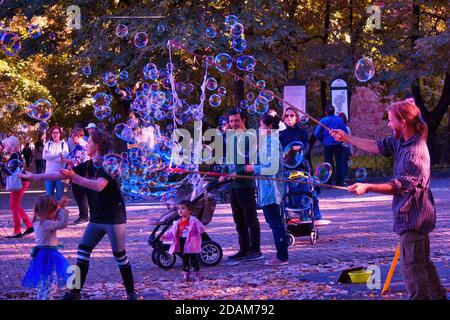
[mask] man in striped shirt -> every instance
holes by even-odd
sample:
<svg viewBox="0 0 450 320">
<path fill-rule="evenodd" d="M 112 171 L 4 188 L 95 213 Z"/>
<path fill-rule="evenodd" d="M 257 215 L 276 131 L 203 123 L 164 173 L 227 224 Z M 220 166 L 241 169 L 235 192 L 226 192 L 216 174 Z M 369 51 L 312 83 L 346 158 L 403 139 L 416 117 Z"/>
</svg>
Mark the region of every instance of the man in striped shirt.
<svg viewBox="0 0 450 320">
<path fill-rule="evenodd" d="M 441 284 L 438 274 L 430 258 L 430 244 L 428 234 L 434 229 L 436 221 L 436 213 L 434 201 L 430 188 L 430 157 L 426 142 L 428 127 L 421 117 L 419 108 L 415 105 L 413 100 L 408 100 L 391 104 L 387 109 L 388 113 L 388 125 L 393 131 L 393 137 L 376 140 L 361 139 L 347 134 L 341 130 L 331 130 L 330 134 L 335 140 L 352 144 L 364 151 L 394 158 L 393 178 L 390 182 L 378 184 L 358 183 L 351 185 L 348 190 L 353 193 L 359 195 L 369 192 L 374 192 L 393 195 L 393 206 L 394 230 L 400 237 L 402 269 L 403 280 L 409 295 L 409 299 L 417 300 L 430 299 L 446 299 L 446 290 Z"/>
</svg>

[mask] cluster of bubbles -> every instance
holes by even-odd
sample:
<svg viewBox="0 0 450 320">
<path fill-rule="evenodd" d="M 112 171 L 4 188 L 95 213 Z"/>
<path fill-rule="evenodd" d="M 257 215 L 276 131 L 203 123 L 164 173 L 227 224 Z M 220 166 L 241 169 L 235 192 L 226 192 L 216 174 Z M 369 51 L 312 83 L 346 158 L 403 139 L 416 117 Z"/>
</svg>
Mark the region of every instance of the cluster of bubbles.
<svg viewBox="0 0 450 320">
<path fill-rule="evenodd" d="M 94 102 L 93 106 L 94 108 L 94 115 L 97 119 L 101 121 L 111 116 L 112 110 L 110 106 L 111 103 L 113 99 L 112 95 L 107 94 L 103 92 L 100 92 L 93 96 Z"/>
</svg>

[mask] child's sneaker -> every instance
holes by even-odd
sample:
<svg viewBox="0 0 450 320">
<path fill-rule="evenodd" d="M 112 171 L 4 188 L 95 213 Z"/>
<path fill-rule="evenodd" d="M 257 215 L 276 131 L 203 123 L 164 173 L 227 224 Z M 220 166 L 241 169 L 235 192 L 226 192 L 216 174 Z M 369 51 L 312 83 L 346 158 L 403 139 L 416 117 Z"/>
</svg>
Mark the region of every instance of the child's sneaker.
<svg viewBox="0 0 450 320">
<path fill-rule="evenodd" d="M 183 274 L 183 281 L 188 282 L 190 281 L 190 272 L 188 272 L 184 271 Z"/>
<path fill-rule="evenodd" d="M 200 272 L 198 271 L 196 272 L 194 272 L 194 276 L 193 281 L 196 282 L 200 282 L 201 278 L 200 276 Z"/>
</svg>

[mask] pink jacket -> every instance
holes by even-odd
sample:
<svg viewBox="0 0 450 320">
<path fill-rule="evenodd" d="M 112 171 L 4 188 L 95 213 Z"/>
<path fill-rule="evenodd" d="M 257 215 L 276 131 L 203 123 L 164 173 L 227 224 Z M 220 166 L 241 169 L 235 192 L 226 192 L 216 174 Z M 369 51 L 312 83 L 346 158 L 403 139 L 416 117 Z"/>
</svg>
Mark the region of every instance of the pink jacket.
<svg viewBox="0 0 450 320">
<path fill-rule="evenodd" d="M 202 240 L 201 233 L 205 232 L 205 228 L 203 224 L 195 217 L 191 216 L 189 222 L 189 229 L 188 234 L 184 248 L 184 253 L 201 253 L 201 244 Z M 181 252 L 180 243 L 180 238 L 178 235 L 178 226 L 180 219 L 175 221 L 172 227 L 166 232 L 162 238 L 164 240 L 173 241 L 170 247 L 169 251 L 170 255 L 176 252 Z"/>
</svg>

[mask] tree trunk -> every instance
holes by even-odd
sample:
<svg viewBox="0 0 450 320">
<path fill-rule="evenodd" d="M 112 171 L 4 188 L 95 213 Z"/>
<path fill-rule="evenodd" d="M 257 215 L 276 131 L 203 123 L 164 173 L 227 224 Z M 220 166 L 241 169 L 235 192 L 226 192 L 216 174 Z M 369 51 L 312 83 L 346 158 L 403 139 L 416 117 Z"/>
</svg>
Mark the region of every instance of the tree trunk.
<svg viewBox="0 0 450 320">
<path fill-rule="evenodd" d="M 325 46 L 328 44 L 328 40 L 330 24 L 330 0 L 326 0 L 326 6 L 324 24 L 324 29 L 323 43 Z M 321 102 L 322 112 L 325 116 L 325 112 L 327 101 L 327 83 L 325 80 L 321 80 L 320 83 L 320 98 Z M 327 67 L 326 63 L 322 63 L 321 67 L 324 69 Z"/>
</svg>

